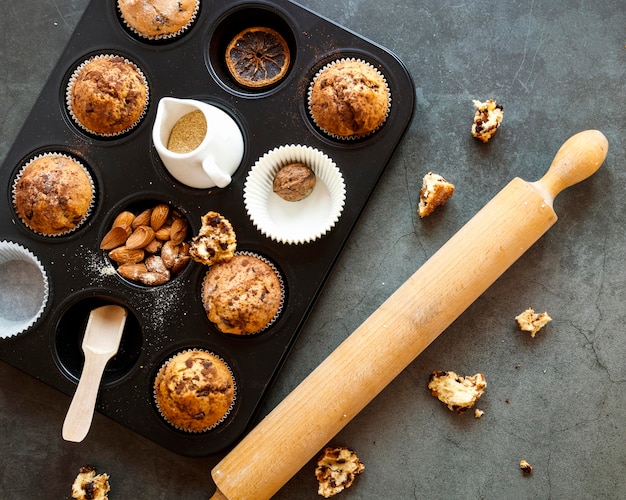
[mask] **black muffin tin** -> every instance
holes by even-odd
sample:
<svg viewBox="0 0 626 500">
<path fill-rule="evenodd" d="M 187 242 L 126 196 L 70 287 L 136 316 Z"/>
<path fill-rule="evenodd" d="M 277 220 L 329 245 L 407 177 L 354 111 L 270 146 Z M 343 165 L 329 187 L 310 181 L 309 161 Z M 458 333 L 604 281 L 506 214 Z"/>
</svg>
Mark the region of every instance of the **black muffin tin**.
<svg viewBox="0 0 626 500">
<path fill-rule="evenodd" d="M 233 445 L 246 431 L 311 310 L 348 237 L 411 120 L 414 108 L 414 85 L 403 64 L 389 51 L 288 0 L 240 1 L 203 1 L 194 26 L 178 39 L 155 42 L 144 41 L 129 32 L 120 21 L 114 0 L 93 0 L 88 7 L 2 166 L 0 177 L 6 200 L 0 207 L 0 238 L 22 244 L 39 258 L 49 278 L 50 294 L 44 313 L 30 330 L 0 342 L 0 358 L 69 395 L 73 396 L 83 363 L 81 341 L 89 312 L 96 306 L 110 303 L 123 305 L 130 311 L 120 350 L 106 368 L 96 410 L 172 451 L 192 456 L 214 455 Z M 286 285 L 285 305 L 280 317 L 268 330 L 254 336 L 240 337 L 219 333 L 205 315 L 200 299 L 201 282 L 208 268 L 194 261 L 182 274 L 163 286 L 147 287 L 128 282 L 115 273 L 99 243 L 118 212 L 166 201 L 188 219 L 192 236 L 200 230 L 200 216 L 213 209 L 228 218 L 236 230 L 239 249 L 258 253 L 275 263 Z M 339 167 L 346 183 L 346 203 L 340 219 L 330 232 L 311 243 L 293 245 L 278 243 L 263 236 L 252 224 L 243 203 L 243 186 L 250 168 L 264 153 L 285 144 L 305 144 L 326 153 Z M 233 116 L 244 132 L 245 156 L 229 187 L 203 190 L 182 186 L 167 173 L 151 142 L 151 132 L 159 99 L 166 96 L 200 99 L 220 107 Z M 75 156 L 88 167 L 96 184 L 96 204 L 88 222 L 66 237 L 45 237 L 34 234 L 18 220 L 11 203 L 12 183 L 23 163 L 42 152 L 60 152 Z M 116 138 L 102 139 L 87 135 L 72 122 L 65 107 L 65 88 L 73 68 L 94 54 L 124 55 L 139 66 L 149 81 L 150 101 L 146 116 L 135 130 Z M 236 406 L 226 421 L 213 430 L 195 435 L 173 429 L 159 415 L 153 400 L 152 383 L 159 366 L 173 354 L 187 348 L 202 348 L 215 352 L 231 366 L 237 382 Z M 307 113 L 306 96 L 310 80 L 326 62 L 343 57 L 364 59 L 385 75 L 393 98 L 387 123 L 373 134 L 360 140 L 337 141 L 317 130 Z M 268 90 L 241 89 L 229 76 L 222 57 L 227 44 L 244 27 L 265 25 L 280 31 L 291 48 L 291 65 L 286 78 Z"/>
</svg>

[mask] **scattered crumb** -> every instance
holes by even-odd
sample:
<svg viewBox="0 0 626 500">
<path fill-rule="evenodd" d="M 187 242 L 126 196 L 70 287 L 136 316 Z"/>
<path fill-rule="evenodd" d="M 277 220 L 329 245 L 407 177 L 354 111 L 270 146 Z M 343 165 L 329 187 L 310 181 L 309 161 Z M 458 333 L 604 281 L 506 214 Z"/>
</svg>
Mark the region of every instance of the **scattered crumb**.
<svg viewBox="0 0 626 500">
<path fill-rule="evenodd" d="M 352 485 L 355 477 L 363 472 L 364 466 L 360 461 L 355 453 L 347 448 L 343 447 L 327 447 L 318 458 L 315 474 L 319 484 L 318 494 L 326 498 L 328 498 L 339 493 Z"/>
<path fill-rule="evenodd" d="M 490 99 L 484 102 L 473 100 L 473 103 L 476 110 L 471 130 L 473 136 L 486 143 L 490 138 L 494 136 L 503 118 L 503 106 L 498 104 L 495 99 Z"/>
<path fill-rule="evenodd" d="M 479 409 L 475 409 L 474 413 L 474 417 L 477 419 L 479 419 L 483 416 L 484 412 L 484 411 Z"/>
<path fill-rule="evenodd" d="M 533 471 L 533 466 L 524 459 L 520 460 L 520 468 L 525 475 L 531 475 Z"/>
<path fill-rule="evenodd" d="M 539 313 L 535 313 L 533 308 L 531 307 L 526 310 L 515 317 L 516 320 L 521 330 L 530 332 L 532 337 L 534 338 L 536 333 L 552 319 L 547 312 Z"/>
<path fill-rule="evenodd" d="M 420 190 L 419 200 L 418 213 L 422 218 L 430 215 L 437 207 L 446 203 L 449 198 L 453 195 L 455 186 L 440 175 L 430 172 L 423 177 L 423 184 Z"/>
<path fill-rule="evenodd" d="M 80 468 L 79 472 L 72 486 L 72 498 L 79 500 L 109 500 L 107 495 L 110 490 L 108 479 L 108 474 L 104 473 L 96 475 L 95 467 L 88 465 Z"/>
<path fill-rule="evenodd" d="M 463 377 L 458 375 L 452 371 L 442 371 L 436 370 L 431 373 L 429 379 L 428 387 L 431 391 L 432 395 L 436 397 L 448 407 L 452 411 L 456 411 L 459 415 L 473 406 L 483 393 L 487 385 L 484 375 L 480 373 L 470 376 Z"/>
</svg>

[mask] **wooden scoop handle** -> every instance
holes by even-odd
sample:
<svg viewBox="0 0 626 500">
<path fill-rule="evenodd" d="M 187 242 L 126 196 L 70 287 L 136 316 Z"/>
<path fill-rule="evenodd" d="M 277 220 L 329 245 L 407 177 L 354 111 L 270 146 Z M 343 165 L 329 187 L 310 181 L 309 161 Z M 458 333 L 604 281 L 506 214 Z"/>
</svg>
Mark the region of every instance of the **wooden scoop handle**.
<svg viewBox="0 0 626 500">
<path fill-rule="evenodd" d="M 602 164 L 608 149 L 607 139 L 599 131 L 586 131 L 573 136 L 559 150 L 547 174 L 534 184 L 515 178 L 463 227 L 333 352 L 242 440 L 211 472 L 218 489 L 212 500 L 267 499 L 272 496 L 448 326 L 542 235 L 558 219 L 552 208 L 553 199 L 561 190 L 592 175 Z"/>
</svg>

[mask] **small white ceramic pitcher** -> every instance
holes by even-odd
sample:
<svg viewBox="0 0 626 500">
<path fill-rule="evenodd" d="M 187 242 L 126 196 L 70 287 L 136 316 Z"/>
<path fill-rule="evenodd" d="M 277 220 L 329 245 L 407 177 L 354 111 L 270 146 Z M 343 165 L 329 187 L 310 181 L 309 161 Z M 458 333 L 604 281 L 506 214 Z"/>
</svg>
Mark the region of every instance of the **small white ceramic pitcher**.
<svg viewBox="0 0 626 500">
<path fill-rule="evenodd" d="M 231 177 L 237 169 L 242 161 L 244 150 L 243 134 L 234 119 L 222 110 L 203 101 L 165 97 L 159 101 L 152 137 L 156 150 L 168 171 L 178 181 L 188 186 L 203 189 L 213 187 L 226 187 L 231 181 Z M 185 115 L 198 109 L 204 114 L 207 124 L 207 133 L 198 147 L 188 153 L 179 153 L 168 150 L 167 145 L 171 131 L 177 121 Z"/>
</svg>

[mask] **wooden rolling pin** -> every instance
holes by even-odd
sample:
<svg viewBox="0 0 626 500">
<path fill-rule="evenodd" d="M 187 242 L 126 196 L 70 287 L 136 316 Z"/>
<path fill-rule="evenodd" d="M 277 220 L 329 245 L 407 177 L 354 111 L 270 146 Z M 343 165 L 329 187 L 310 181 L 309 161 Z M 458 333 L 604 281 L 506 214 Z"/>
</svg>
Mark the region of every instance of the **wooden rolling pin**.
<svg viewBox="0 0 626 500">
<path fill-rule="evenodd" d="M 269 499 L 316 454 L 443 331 L 557 221 L 552 205 L 558 193 L 592 175 L 602 165 L 608 150 L 608 141 L 600 131 L 588 130 L 572 136 L 558 151 L 547 173 L 538 181 L 530 183 L 516 177 L 445 244 L 277 406 L 227 455 L 211 470 L 217 489 L 211 500 L 254 500 Z"/>
</svg>

